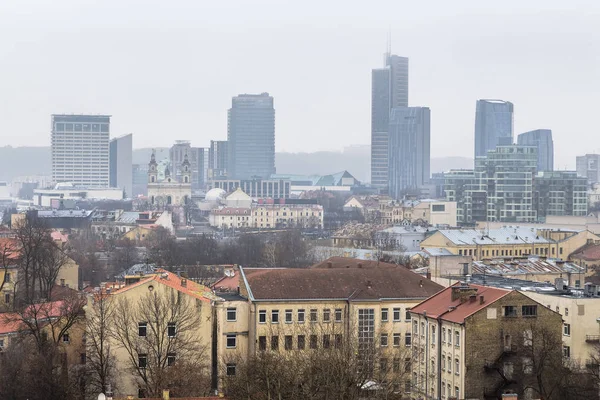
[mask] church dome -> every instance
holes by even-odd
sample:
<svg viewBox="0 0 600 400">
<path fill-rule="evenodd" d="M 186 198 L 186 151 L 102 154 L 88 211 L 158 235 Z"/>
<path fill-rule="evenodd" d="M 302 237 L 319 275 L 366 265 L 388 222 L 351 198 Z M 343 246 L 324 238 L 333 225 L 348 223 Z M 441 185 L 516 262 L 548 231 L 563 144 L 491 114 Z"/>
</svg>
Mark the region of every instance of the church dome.
<svg viewBox="0 0 600 400">
<path fill-rule="evenodd" d="M 213 188 L 206 193 L 205 197 L 205 201 L 213 203 L 218 203 L 223 202 L 221 201 L 225 199 L 226 195 L 226 194 L 225 190 L 218 188 Z"/>
</svg>

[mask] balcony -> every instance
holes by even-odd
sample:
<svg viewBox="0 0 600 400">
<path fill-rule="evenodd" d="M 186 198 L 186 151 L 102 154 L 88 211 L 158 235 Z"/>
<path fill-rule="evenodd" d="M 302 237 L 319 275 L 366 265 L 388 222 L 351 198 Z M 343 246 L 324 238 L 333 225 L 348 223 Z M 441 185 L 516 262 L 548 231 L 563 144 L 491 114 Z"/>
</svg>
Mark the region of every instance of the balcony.
<svg viewBox="0 0 600 400">
<path fill-rule="evenodd" d="M 600 335 L 586 335 L 585 341 L 589 343 L 600 343 Z"/>
</svg>

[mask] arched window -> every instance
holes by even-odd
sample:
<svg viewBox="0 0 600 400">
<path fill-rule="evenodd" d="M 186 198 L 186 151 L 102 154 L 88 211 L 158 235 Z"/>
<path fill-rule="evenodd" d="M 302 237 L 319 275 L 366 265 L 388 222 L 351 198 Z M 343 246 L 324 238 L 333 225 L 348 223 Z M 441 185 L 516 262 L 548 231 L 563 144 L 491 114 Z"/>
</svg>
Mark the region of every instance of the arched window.
<svg viewBox="0 0 600 400">
<path fill-rule="evenodd" d="M 151 196 L 151 204 L 154 204 L 155 202 L 155 197 L 153 196 Z"/>
<path fill-rule="evenodd" d="M 186 175 L 184 178 L 184 183 L 189 183 L 189 179 Z"/>
<path fill-rule="evenodd" d="M 151 178 L 151 182 L 155 182 L 155 178 L 153 175 Z"/>
<path fill-rule="evenodd" d="M 171 178 L 169 178 L 166 180 L 170 183 L 171 182 Z"/>
<path fill-rule="evenodd" d="M 167 196 L 167 205 L 171 205 L 172 203 L 172 198 L 171 196 Z"/>
</svg>

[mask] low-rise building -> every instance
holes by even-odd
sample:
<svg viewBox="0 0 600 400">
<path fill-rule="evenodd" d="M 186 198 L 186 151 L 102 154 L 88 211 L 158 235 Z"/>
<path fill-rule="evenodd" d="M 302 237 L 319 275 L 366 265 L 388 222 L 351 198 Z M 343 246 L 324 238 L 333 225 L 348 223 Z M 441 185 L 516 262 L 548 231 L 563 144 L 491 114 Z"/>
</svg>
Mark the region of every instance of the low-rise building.
<svg viewBox="0 0 600 400">
<path fill-rule="evenodd" d="M 118 238 L 139 227 L 152 225 L 161 226 L 173 233 L 174 229 L 172 219 L 172 213 L 169 211 L 146 211 L 142 212 L 134 211 L 114 210 L 116 211 L 95 211 L 93 215 L 92 227 L 92 231 L 97 234 L 106 238 Z"/>
<path fill-rule="evenodd" d="M 444 399 L 470 399 L 499 398 L 506 392 L 518 393 L 519 397 L 532 398 L 531 387 L 536 387 L 536 376 L 533 372 L 534 356 L 538 356 L 541 338 L 560 342 L 562 323 L 561 315 L 517 291 L 463 283 L 458 283 L 434 295 L 411 309 L 413 345 L 412 372 L 413 399 L 425 398 Z M 560 347 L 545 348 L 546 355 L 555 352 L 561 366 Z"/>
<path fill-rule="evenodd" d="M 444 248 L 454 254 L 472 256 L 474 260 L 480 260 L 486 258 L 509 257 L 535 255 L 567 260 L 569 256 L 587 244 L 594 243 L 600 243 L 600 236 L 585 230 L 578 231 L 574 230 L 558 230 L 538 228 L 524 228 L 519 226 L 509 227 L 495 229 L 467 229 L 439 230 L 422 241 L 421 247 Z"/>
<path fill-rule="evenodd" d="M 291 181 L 288 179 L 252 179 L 248 180 L 226 179 L 216 179 L 208 182 L 209 189 L 219 188 L 228 193 L 232 192 L 239 188 L 253 198 L 289 198 L 291 190 Z"/>
<path fill-rule="evenodd" d="M 122 188 L 90 188 L 78 187 L 68 183 L 59 183 L 52 189 L 34 189 L 33 194 L 33 205 L 41 207 L 53 208 L 57 209 L 60 208 L 62 203 L 66 201 L 95 200 L 122 200 L 124 196 L 124 192 Z"/>
<path fill-rule="evenodd" d="M 323 206 L 315 204 L 253 203 L 250 208 L 240 207 L 225 207 L 212 210 L 209 216 L 209 224 L 215 228 L 236 229 L 245 228 L 276 229 L 296 227 L 300 228 L 323 229 Z"/>
</svg>

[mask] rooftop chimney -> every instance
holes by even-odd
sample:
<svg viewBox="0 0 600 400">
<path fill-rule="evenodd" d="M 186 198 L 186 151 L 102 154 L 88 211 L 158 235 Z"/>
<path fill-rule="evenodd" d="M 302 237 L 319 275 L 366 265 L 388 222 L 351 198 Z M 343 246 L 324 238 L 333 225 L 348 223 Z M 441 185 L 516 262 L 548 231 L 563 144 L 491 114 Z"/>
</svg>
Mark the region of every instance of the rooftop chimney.
<svg viewBox="0 0 600 400">
<path fill-rule="evenodd" d="M 420 280 L 419 283 L 419 285 L 422 289 L 423 285 L 423 280 Z"/>
<path fill-rule="evenodd" d="M 469 296 L 469 301 L 470 303 L 474 303 L 476 300 L 477 296 L 474 294 L 473 294 Z"/>
<path fill-rule="evenodd" d="M 480 295 L 480 304 L 484 304 L 484 296 L 482 295 Z"/>
<path fill-rule="evenodd" d="M 181 280 L 181 284 L 183 287 L 187 287 L 187 280 L 186 278 L 182 278 Z"/>
<path fill-rule="evenodd" d="M 431 272 L 428 270 L 426 273 L 426 278 L 430 280 L 431 280 Z"/>
</svg>

